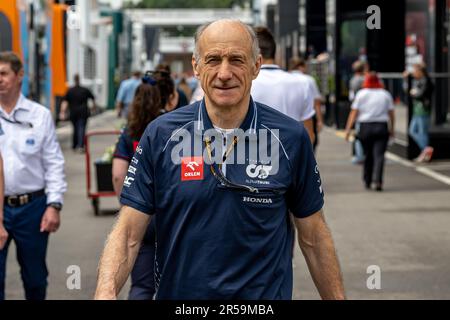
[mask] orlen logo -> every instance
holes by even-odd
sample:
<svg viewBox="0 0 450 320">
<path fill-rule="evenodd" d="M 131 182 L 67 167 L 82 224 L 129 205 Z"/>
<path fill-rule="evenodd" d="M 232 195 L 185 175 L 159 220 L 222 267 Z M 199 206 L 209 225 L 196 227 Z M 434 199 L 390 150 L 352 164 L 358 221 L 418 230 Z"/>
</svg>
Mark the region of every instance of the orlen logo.
<svg viewBox="0 0 450 320">
<path fill-rule="evenodd" d="M 243 196 L 243 202 L 260 203 L 266 204 L 270 204 L 272 203 L 272 199 L 268 198 L 256 198 Z"/>
<path fill-rule="evenodd" d="M 260 179 L 265 179 L 269 176 L 269 172 L 272 170 L 272 166 L 264 165 L 259 165 L 251 164 L 247 166 L 246 171 L 247 175 L 251 178 L 256 178 L 256 177 Z"/>
<path fill-rule="evenodd" d="M 203 158 L 201 157 L 184 157 L 182 158 L 181 169 L 181 180 L 183 181 L 198 180 L 203 180 Z"/>
</svg>

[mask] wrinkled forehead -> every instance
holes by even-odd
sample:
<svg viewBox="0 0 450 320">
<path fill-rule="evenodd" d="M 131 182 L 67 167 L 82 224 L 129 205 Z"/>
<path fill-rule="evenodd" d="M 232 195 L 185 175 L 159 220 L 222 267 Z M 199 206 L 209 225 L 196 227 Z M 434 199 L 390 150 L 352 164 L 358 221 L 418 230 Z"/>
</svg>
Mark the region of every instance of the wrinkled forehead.
<svg viewBox="0 0 450 320">
<path fill-rule="evenodd" d="M 216 51 L 239 51 L 245 53 L 251 53 L 251 38 L 246 29 L 240 24 L 236 22 L 217 22 L 212 24 L 207 28 L 204 31 L 199 40 L 199 47 L 200 55 L 204 56 L 207 52 Z"/>
</svg>

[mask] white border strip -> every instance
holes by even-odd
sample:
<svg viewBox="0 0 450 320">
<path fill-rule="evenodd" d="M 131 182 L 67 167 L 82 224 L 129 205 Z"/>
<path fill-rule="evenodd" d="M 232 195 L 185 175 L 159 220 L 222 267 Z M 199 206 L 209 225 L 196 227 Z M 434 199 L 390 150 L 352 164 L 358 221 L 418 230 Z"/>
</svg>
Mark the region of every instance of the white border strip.
<svg viewBox="0 0 450 320">
<path fill-rule="evenodd" d="M 448 185 L 450 186 L 450 177 L 447 176 L 439 173 L 429 168 L 424 167 L 420 166 L 414 164 L 410 161 L 403 159 L 396 155 L 390 152 L 386 152 L 386 158 L 399 163 L 405 166 L 410 168 L 414 168 L 416 172 L 420 173 L 438 181 Z"/>
</svg>

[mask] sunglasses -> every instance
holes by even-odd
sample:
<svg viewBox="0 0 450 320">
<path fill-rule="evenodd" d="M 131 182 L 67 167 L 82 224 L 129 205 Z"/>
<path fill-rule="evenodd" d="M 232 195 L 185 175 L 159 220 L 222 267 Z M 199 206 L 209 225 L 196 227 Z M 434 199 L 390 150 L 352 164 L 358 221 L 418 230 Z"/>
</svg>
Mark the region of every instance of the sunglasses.
<svg viewBox="0 0 450 320">
<path fill-rule="evenodd" d="M 142 82 L 146 84 L 149 84 L 153 86 L 157 84 L 158 79 L 165 78 L 171 79 L 170 78 L 170 73 L 166 71 L 162 70 L 149 70 L 151 71 L 146 71 L 143 77 L 142 78 Z"/>
</svg>

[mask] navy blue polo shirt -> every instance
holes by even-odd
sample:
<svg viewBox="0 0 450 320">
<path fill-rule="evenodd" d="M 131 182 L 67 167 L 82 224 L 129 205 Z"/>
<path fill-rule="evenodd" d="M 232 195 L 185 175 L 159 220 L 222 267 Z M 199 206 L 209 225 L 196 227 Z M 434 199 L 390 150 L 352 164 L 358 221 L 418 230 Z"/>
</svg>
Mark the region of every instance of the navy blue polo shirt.
<svg viewBox="0 0 450 320">
<path fill-rule="evenodd" d="M 239 143 L 226 161 L 226 178 L 233 183 L 259 188 L 259 193 L 226 187 L 215 178 L 206 159 L 205 144 L 195 147 L 194 141 L 202 140 L 208 131 L 214 130 L 203 101 L 195 103 L 157 118 L 147 128 L 132 159 L 121 196 L 121 203 L 153 216 L 156 225 L 157 249 L 155 264 L 155 276 L 157 287 L 156 299 L 291 299 L 293 286 L 292 253 L 294 234 L 288 212 L 299 218 L 308 217 L 321 209 L 324 203 L 320 176 L 307 132 L 300 123 L 269 107 L 251 100 L 247 114 L 241 126 L 242 130 L 248 133 L 263 132 L 267 135 L 266 139 L 257 134 L 241 140 L 247 152 L 251 143 L 271 144 L 269 152 L 274 148 L 274 141 L 279 144 L 278 171 L 260 170 L 271 166 L 265 159 L 263 164 L 258 152 L 257 159 L 247 154 L 241 162 L 237 161 Z M 185 154 L 186 149 L 180 149 L 180 141 L 193 144 L 189 154 Z M 182 158 L 181 162 L 173 160 L 177 154 Z M 219 166 L 214 165 L 215 173 Z"/>
</svg>

